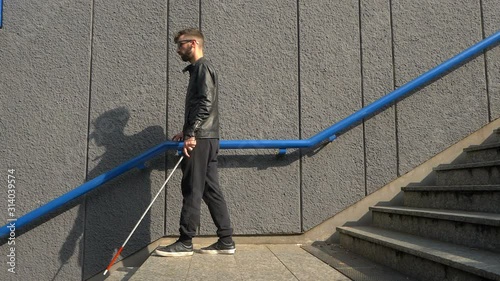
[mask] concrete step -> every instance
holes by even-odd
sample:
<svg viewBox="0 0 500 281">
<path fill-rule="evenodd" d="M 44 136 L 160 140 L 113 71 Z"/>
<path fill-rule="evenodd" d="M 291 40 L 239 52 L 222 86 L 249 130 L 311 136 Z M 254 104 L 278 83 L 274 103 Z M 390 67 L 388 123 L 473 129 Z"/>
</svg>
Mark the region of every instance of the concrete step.
<svg viewBox="0 0 500 281">
<path fill-rule="evenodd" d="M 500 142 L 500 128 L 493 130 L 493 132 L 484 142 L 485 145 L 487 143 Z"/>
<path fill-rule="evenodd" d="M 450 210 L 428 209 L 405 207 L 371 207 L 372 215 L 372 222 L 373 226 L 386 229 L 420 236 L 470 247 L 479 248 L 491 251 L 500 252 L 500 214 L 490 213 L 471 212 Z"/>
<path fill-rule="evenodd" d="M 391 268 L 375 262 L 342 247 L 340 244 L 336 243 L 330 244 L 322 241 L 318 241 L 310 245 L 304 245 L 302 248 L 354 281 L 407 281 L 418 281 Z"/>
<path fill-rule="evenodd" d="M 340 234 L 340 244 L 344 247 L 377 262 L 393 268 L 416 279 L 428 281 L 459 280 L 475 281 L 484 280 L 493 280 L 500 281 L 500 254 L 466 247 L 393 231 L 371 227 L 337 227 Z"/>
<path fill-rule="evenodd" d="M 500 213 L 500 185 L 458 185 L 456 186 L 409 186 L 401 188 L 404 192 L 404 205 L 408 207 L 445 209 L 478 212 L 483 212 Z"/>
<path fill-rule="evenodd" d="M 500 160 L 500 142 L 496 142 L 492 143 L 479 145 L 474 145 L 469 147 L 464 150 L 467 154 L 465 161 L 472 163 L 486 161 L 491 161 Z"/>
<path fill-rule="evenodd" d="M 433 170 L 436 172 L 436 185 L 485 185 L 500 184 L 500 159 L 495 161 L 491 161 L 474 163 L 456 164 L 446 164 L 440 165 Z"/>
</svg>

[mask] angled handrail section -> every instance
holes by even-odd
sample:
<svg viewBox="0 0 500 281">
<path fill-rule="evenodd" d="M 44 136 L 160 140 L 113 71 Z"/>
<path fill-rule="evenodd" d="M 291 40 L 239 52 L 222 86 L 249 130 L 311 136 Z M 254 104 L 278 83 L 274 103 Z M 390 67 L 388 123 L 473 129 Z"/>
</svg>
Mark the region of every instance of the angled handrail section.
<svg viewBox="0 0 500 281">
<path fill-rule="evenodd" d="M 390 105 L 397 100 L 411 93 L 415 90 L 435 80 L 481 53 L 487 49 L 495 46 L 500 43 L 500 31 L 497 32 L 446 61 L 379 99 L 308 139 L 302 140 L 220 140 L 220 149 L 279 149 L 281 153 L 285 153 L 286 149 L 293 148 L 309 148 L 314 147 L 326 141 L 333 141 L 337 135 L 380 110 Z M 155 147 L 154 147 L 140 155 L 97 177 L 40 207 L 14 220 L 0 228 L 0 238 L 4 238 L 16 233 L 13 229 L 19 229 L 28 224 L 48 214 L 69 202 L 81 196 L 120 175 L 134 168 L 139 168 L 144 167 L 144 163 L 159 155 L 167 150 L 181 150 L 183 146 L 182 142 L 167 141 Z"/>
</svg>

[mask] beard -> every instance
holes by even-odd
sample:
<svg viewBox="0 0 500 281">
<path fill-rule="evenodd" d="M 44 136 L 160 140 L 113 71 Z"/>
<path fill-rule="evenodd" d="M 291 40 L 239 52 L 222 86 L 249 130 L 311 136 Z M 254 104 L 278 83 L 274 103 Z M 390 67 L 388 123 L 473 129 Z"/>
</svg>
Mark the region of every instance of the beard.
<svg viewBox="0 0 500 281">
<path fill-rule="evenodd" d="M 184 53 L 180 54 L 182 60 L 186 62 L 191 60 L 189 59 L 191 59 L 193 55 L 192 46 L 190 46 L 188 50 Z"/>
</svg>

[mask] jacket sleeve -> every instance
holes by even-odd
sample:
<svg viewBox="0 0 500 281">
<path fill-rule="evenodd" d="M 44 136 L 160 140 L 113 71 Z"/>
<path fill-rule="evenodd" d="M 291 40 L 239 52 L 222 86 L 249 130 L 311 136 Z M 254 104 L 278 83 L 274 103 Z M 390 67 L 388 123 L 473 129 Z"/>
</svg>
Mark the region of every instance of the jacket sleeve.
<svg viewBox="0 0 500 281">
<path fill-rule="evenodd" d="M 194 104 L 190 113 L 189 111 L 188 121 L 184 130 L 184 137 L 190 137 L 195 136 L 196 131 L 199 129 L 204 120 L 206 120 L 210 115 L 212 105 L 213 93 L 215 87 L 213 80 L 207 67 L 205 66 L 200 68 L 196 81 L 197 85 L 196 89 L 197 93 L 193 93 L 193 99 Z"/>
</svg>

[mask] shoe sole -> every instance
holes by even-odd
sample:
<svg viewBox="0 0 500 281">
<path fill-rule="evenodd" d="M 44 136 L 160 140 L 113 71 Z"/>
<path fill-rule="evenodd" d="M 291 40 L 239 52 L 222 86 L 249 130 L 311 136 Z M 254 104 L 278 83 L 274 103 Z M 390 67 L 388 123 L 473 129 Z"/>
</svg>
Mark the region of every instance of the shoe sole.
<svg viewBox="0 0 500 281">
<path fill-rule="evenodd" d="M 225 250 L 204 250 L 202 249 L 201 248 L 200 253 L 205 254 L 218 254 L 233 255 L 235 253 L 235 249 Z"/>
<path fill-rule="evenodd" d="M 160 256 L 167 257 L 177 257 L 188 256 L 192 256 L 194 252 L 166 252 L 155 250 L 155 253 Z"/>
</svg>

